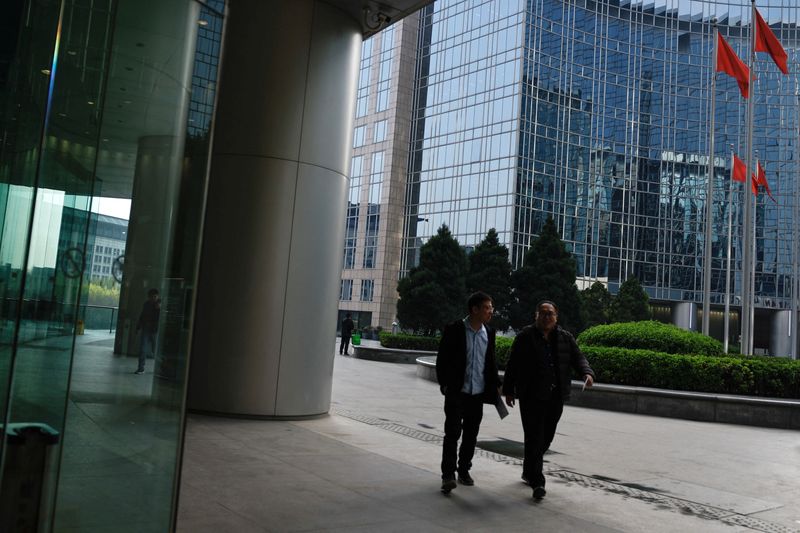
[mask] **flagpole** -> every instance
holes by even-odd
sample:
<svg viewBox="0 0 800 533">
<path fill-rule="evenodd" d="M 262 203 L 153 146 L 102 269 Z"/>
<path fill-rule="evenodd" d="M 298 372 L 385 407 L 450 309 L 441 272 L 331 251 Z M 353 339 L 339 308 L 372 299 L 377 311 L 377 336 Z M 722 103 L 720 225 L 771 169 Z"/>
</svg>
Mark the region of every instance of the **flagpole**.
<svg viewBox="0 0 800 533">
<path fill-rule="evenodd" d="M 728 210 L 727 233 L 726 267 L 725 290 L 724 325 L 724 353 L 728 353 L 729 346 L 730 322 L 729 324 L 731 292 L 730 289 L 731 265 L 731 256 L 732 248 L 731 244 L 732 234 L 732 209 L 733 181 L 735 164 L 733 146 L 731 143 L 731 173 L 728 188 Z"/>
<path fill-rule="evenodd" d="M 753 195 L 751 207 L 752 211 L 752 226 L 750 230 L 751 242 L 751 263 L 750 292 L 750 335 L 749 354 L 754 354 L 754 331 L 755 287 L 756 251 L 756 232 L 757 214 L 758 192 L 759 183 L 757 183 L 755 192 Z M 755 163 L 753 167 L 756 173 L 756 177 L 760 175 L 759 171 L 760 161 L 757 149 L 754 153 Z"/>
<path fill-rule="evenodd" d="M 752 281 L 753 277 L 752 266 L 753 257 L 752 244 L 752 235 L 753 215 L 751 191 L 750 184 L 746 182 L 744 189 L 744 202 L 745 208 L 743 224 L 742 290 L 741 321 L 741 354 L 752 355 Z M 751 179 L 751 169 L 754 169 L 752 156 L 753 148 L 753 112 L 754 88 L 753 83 L 754 79 L 753 68 L 755 52 L 755 1 L 751 0 L 751 23 L 749 61 L 749 92 L 747 114 L 747 130 L 746 179 Z"/>
<path fill-rule="evenodd" d="M 710 116 L 709 153 L 706 194 L 706 219 L 704 245 L 703 303 L 702 324 L 702 331 L 703 335 L 709 335 L 710 325 L 710 299 L 712 276 L 712 240 L 713 206 L 714 158 L 715 124 L 715 100 L 718 29 L 715 21 L 711 21 L 714 25 L 711 79 L 710 89 L 711 93 L 710 108 Z"/>
<path fill-rule="evenodd" d="M 791 339 L 791 356 L 793 360 L 798 360 L 798 340 L 797 336 L 798 316 L 798 300 L 800 296 L 798 293 L 798 277 L 800 274 L 798 271 L 798 236 L 797 232 L 798 220 L 800 216 L 800 209 L 798 209 L 798 200 L 800 200 L 800 191 L 798 191 L 798 183 L 800 180 L 795 180 L 795 192 L 793 198 L 793 217 L 792 234 L 793 252 L 791 306 L 791 321 L 790 325 Z M 798 100 L 798 116 L 800 120 L 800 95 L 795 87 Z M 798 138 L 800 141 L 800 124 L 798 127 Z"/>
</svg>

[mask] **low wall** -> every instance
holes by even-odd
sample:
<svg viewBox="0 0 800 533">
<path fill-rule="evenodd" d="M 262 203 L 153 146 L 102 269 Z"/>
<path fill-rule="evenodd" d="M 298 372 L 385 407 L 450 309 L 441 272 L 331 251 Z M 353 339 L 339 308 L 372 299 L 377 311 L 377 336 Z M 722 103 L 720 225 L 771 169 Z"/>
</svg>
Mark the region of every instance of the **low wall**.
<svg viewBox="0 0 800 533">
<path fill-rule="evenodd" d="M 778 399 L 708 393 L 679 391 L 598 383 L 585 391 L 581 391 L 583 383 L 579 381 L 573 381 L 571 398 L 568 405 L 640 414 L 679 418 L 692 420 L 791 429 L 800 429 L 800 400 Z M 436 356 L 417 357 L 417 376 L 436 382 L 435 365 Z"/>
</svg>

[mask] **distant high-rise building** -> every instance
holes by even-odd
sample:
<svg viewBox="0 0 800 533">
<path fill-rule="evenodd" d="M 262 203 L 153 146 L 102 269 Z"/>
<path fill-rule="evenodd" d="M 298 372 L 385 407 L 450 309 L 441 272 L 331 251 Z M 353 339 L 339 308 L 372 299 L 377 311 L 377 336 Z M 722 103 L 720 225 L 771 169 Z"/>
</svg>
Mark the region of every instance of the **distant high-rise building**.
<svg viewBox="0 0 800 533">
<path fill-rule="evenodd" d="M 371 318 L 371 325 L 390 326 L 397 292 L 386 283 L 417 264 L 419 247 L 445 223 L 468 252 L 494 227 L 509 248 L 512 266 L 519 267 L 530 244 L 548 217 L 553 217 L 566 244 L 576 257 L 579 285 L 601 280 L 613 292 L 631 275 L 638 278 L 650 296 L 657 317 L 691 328 L 700 311 L 703 293 L 704 246 L 712 246 L 711 334 L 722 338 L 725 291 L 728 212 L 732 209 L 732 341 L 736 341 L 741 290 L 743 205 L 742 187 L 729 181 L 731 147 L 743 157 L 746 153 L 746 106 L 733 79 L 719 74 L 716 97 L 712 242 L 704 239 L 708 154 L 713 21 L 742 58 L 748 58 L 750 6 L 709 3 L 536 0 L 440 0 L 424 8 L 417 19 L 403 22 L 418 27 L 411 109 L 397 108 L 390 121 L 410 120 L 401 254 L 394 243 L 377 239 L 385 283 L 371 294 L 374 308 L 388 309 Z M 764 350 L 795 329 L 777 318 L 795 307 L 798 176 L 797 130 L 800 125 L 796 89 L 800 77 L 793 70 L 785 77 L 767 56 L 755 62 L 753 149 L 765 168 L 776 202 L 759 194 L 755 211 L 755 346 Z M 797 59 L 796 8 L 762 7 L 762 11 L 789 54 L 789 64 Z M 344 278 L 358 280 L 348 269 L 348 251 L 370 247 L 368 234 L 351 232 L 352 219 L 348 217 Z M 364 44 L 364 66 L 382 43 L 380 33 Z M 361 78 L 358 102 L 377 87 L 375 79 Z M 367 225 L 368 200 L 350 206 Z M 408 88 L 413 82 L 402 76 L 388 81 Z M 352 301 L 341 301 L 341 310 L 361 309 Z M 372 108 L 366 108 L 368 121 L 381 120 Z M 351 191 L 360 187 L 355 163 Z M 384 211 L 380 224 L 393 224 Z"/>
<path fill-rule="evenodd" d="M 414 14 L 370 38 L 363 43 L 357 98 L 349 195 L 347 209 L 340 302 L 339 325 L 346 312 L 351 312 L 357 326 L 389 326 L 394 318 L 397 299 L 396 286 L 399 276 L 410 140 L 410 130 L 418 39 L 419 14 Z"/>
</svg>

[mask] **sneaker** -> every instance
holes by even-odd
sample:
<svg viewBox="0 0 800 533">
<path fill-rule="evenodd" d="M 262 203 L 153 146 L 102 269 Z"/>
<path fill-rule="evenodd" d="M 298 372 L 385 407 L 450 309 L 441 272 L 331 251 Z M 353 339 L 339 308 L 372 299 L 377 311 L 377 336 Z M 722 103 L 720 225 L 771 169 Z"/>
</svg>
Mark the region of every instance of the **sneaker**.
<svg viewBox="0 0 800 533">
<path fill-rule="evenodd" d="M 140 375 L 144 374 L 144 370 L 139 370 L 135 371 L 135 374 Z"/>
<path fill-rule="evenodd" d="M 531 485 L 530 481 L 527 475 L 526 474 L 522 474 L 521 479 L 525 485 Z"/>
<path fill-rule="evenodd" d="M 467 471 L 463 473 L 459 473 L 458 476 L 458 483 L 467 486 L 473 486 L 474 484 L 474 480 Z"/>
<path fill-rule="evenodd" d="M 533 498 L 537 500 L 541 500 L 546 494 L 546 491 L 544 487 L 540 486 L 533 488 Z"/>
<path fill-rule="evenodd" d="M 452 477 L 448 478 L 442 480 L 441 491 L 445 494 L 447 494 L 455 488 L 457 487 L 456 479 Z"/>
</svg>

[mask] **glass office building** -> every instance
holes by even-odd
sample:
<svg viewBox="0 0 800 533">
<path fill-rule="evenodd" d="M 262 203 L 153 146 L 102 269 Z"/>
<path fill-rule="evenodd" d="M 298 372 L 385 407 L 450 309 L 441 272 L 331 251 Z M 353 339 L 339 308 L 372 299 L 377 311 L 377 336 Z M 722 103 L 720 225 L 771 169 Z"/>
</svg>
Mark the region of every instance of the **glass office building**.
<svg viewBox="0 0 800 533">
<path fill-rule="evenodd" d="M 401 273 L 416 265 L 419 246 L 444 223 L 468 251 L 493 227 L 510 250 L 510 260 L 516 268 L 547 217 L 552 217 L 577 260 L 579 281 L 587 284 L 599 279 L 613 292 L 627 277 L 636 276 L 649 294 L 659 316 L 668 321 L 675 303 L 690 302 L 697 308 L 702 301 L 704 247 L 712 247 L 711 334 L 721 339 L 728 243 L 727 216 L 732 209 L 732 341 L 738 334 L 738 299 L 741 294 L 743 194 L 741 184 L 729 182 L 731 150 L 746 158 L 746 104 L 733 79 L 719 73 L 716 86 L 713 214 L 711 243 L 704 238 L 710 114 L 713 18 L 720 32 L 743 59 L 749 55 L 750 5 L 746 2 L 687 2 L 668 0 L 644 3 L 613 0 L 441 0 L 421 10 Z M 800 10 L 794 1 L 767 1 L 758 6 L 789 54 L 790 74 L 784 77 L 767 54 L 758 54 L 755 64 L 753 148 L 767 175 L 775 201 L 760 193 L 755 207 L 755 260 L 756 348 L 768 349 L 778 313 L 792 309 L 796 264 L 799 130 L 797 22 Z"/>
</svg>

